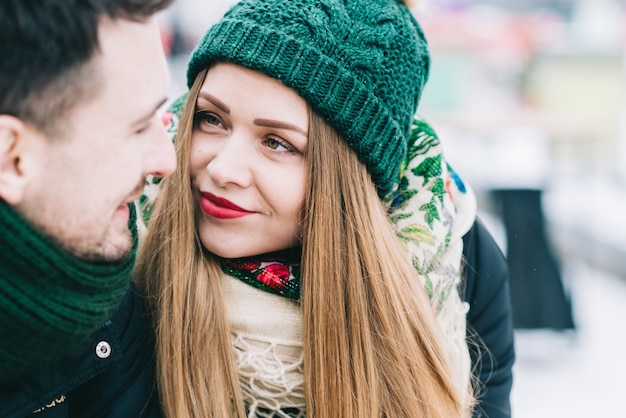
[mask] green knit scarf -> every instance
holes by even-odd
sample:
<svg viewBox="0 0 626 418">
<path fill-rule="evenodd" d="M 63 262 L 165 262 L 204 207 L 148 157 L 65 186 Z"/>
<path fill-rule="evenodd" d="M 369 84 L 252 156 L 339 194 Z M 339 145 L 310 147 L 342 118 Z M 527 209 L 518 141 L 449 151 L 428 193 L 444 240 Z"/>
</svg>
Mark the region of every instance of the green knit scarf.
<svg viewBox="0 0 626 418">
<path fill-rule="evenodd" d="M 133 237 L 133 249 L 128 257 L 119 263 L 109 264 L 89 262 L 74 257 L 32 226 L 4 202 L 0 201 L 0 306 L 0 380 L 6 380 L 37 365 L 59 358 L 84 340 L 103 323 L 117 306 L 128 287 L 130 276 L 134 263 L 138 241 L 135 206 L 130 204 L 131 212 L 129 224 Z"/>
</svg>

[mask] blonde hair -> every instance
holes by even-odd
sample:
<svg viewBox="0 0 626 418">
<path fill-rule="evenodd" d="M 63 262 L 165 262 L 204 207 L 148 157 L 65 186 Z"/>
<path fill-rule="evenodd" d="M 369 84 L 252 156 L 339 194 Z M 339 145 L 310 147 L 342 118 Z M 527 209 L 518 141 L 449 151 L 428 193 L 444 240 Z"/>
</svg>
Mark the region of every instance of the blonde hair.
<svg viewBox="0 0 626 418">
<path fill-rule="evenodd" d="M 156 338 L 156 360 L 157 382 L 166 417 L 245 417 L 241 393 L 238 389 L 238 377 L 233 365 L 231 344 L 221 291 L 219 276 L 221 270 L 211 255 L 204 251 L 196 231 L 189 170 L 190 139 L 192 133 L 195 102 L 207 71 L 200 72 L 191 90 L 183 111 L 175 145 L 178 159 L 178 169 L 163 181 L 163 186 L 149 223 L 149 230 L 141 247 L 135 275 L 148 300 Z"/>
<path fill-rule="evenodd" d="M 301 272 L 303 294 L 301 300 L 304 329 L 304 369 L 307 416 L 318 418 L 423 417 L 460 417 L 469 415 L 471 396 L 458 392 L 442 347 L 444 343 L 420 281 L 391 225 L 366 168 L 333 129 L 310 111 L 309 142 L 306 158 L 309 169 L 308 191 L 304 203 Z M 221 288 L 221 269 L 211 254 L 203 250 L 196 231 L 189 173 L 189 145 L 192 133 L 195 102 L 207 71 L 198 74 L 183 111 L 176 145 L 179 165 L 175 173 L 165 180 L 139 256 L 137 278 L 149 301 L 156 337 L 158 384 L 166 417 L 246 417 L 234 363 L 233 351 Z"/>
</svg>

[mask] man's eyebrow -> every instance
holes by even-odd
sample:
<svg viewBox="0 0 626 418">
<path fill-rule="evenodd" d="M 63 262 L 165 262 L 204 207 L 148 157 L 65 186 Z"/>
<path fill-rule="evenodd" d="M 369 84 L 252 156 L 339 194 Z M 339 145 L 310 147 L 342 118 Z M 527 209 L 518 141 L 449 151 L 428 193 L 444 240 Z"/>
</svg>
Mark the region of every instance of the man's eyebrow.
<svg viewBox="0 0 626 418">
<path fill-rule="evenodd" d="M 133 124 L 133 126 L 139 125 L 140 124 L 148 120 L 153 117 L 156 112 L 167 102 L 167 98 L 165 97 L 158 102 L 158 103 L 152 110 L 136 120 Z"/>
<path fill-rule="evenodd" d="M 201 91 L 199 94 L 199 98 L 201 98 L 211 103 L 222 111 L 227 114 L 230 114 L 230 108 L 224 103 L 220 100 L 214 96 L 206 92 Z"/>
<path fill-rule="evenodd" d="M 301 134 L 307 138 L 307 132 L 301 128 L 297 125 L 282 121 L 267 119 L 258 118 L 253 121 L 256 125 L 275 128 L 282 129 L 286 129 L 295 131 Z"/>
</svg>

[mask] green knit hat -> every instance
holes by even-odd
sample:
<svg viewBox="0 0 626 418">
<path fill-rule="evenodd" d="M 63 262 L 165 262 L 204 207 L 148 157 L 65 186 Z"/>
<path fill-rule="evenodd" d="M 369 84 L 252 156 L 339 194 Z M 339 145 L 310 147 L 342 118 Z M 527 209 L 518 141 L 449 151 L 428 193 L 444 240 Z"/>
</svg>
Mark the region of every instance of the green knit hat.
<svg viewBox="0 0 626 418">
<path fill-rule="evenodd" d="M 187 73 L 188 86 L 192 85 L 198 73 L 213 62 L 220 61 L 233 63 L 265 74 L 280 81 L 297 92 L 331 125 L 336 129 L 367 167 L 382 198 L 390 192 L 397 181 L 399 169 L 406 156 L 407 139 L 420 96 L 427 79 L 430 60 L 426 41 L 421 29 L 408 8 L 398 0 L 243 0 L 237 4 L 215 25 L 210 29 L 192 54 Z"/>
</svg>

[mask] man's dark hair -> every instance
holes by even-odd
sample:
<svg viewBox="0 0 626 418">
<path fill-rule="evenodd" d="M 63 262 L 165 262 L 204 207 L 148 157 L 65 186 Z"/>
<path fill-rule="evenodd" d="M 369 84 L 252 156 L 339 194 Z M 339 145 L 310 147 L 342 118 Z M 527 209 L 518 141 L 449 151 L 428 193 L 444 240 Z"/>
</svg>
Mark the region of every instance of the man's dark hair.
<svg viewBox="0 0 626 418">
<path fill-rule="evenodd" d="M 98 78 L 88 74 L 98 69 L 89 65 L 91 59 L 99 49 L 98 30 L 102 18 L 144 21 L 171 4 L 173 0 L 0 0 L 0 114 L 13 115 L 47 133 L 57 132 L 59 118 L 87 93 L 98 87 Z"/>
</svg>

